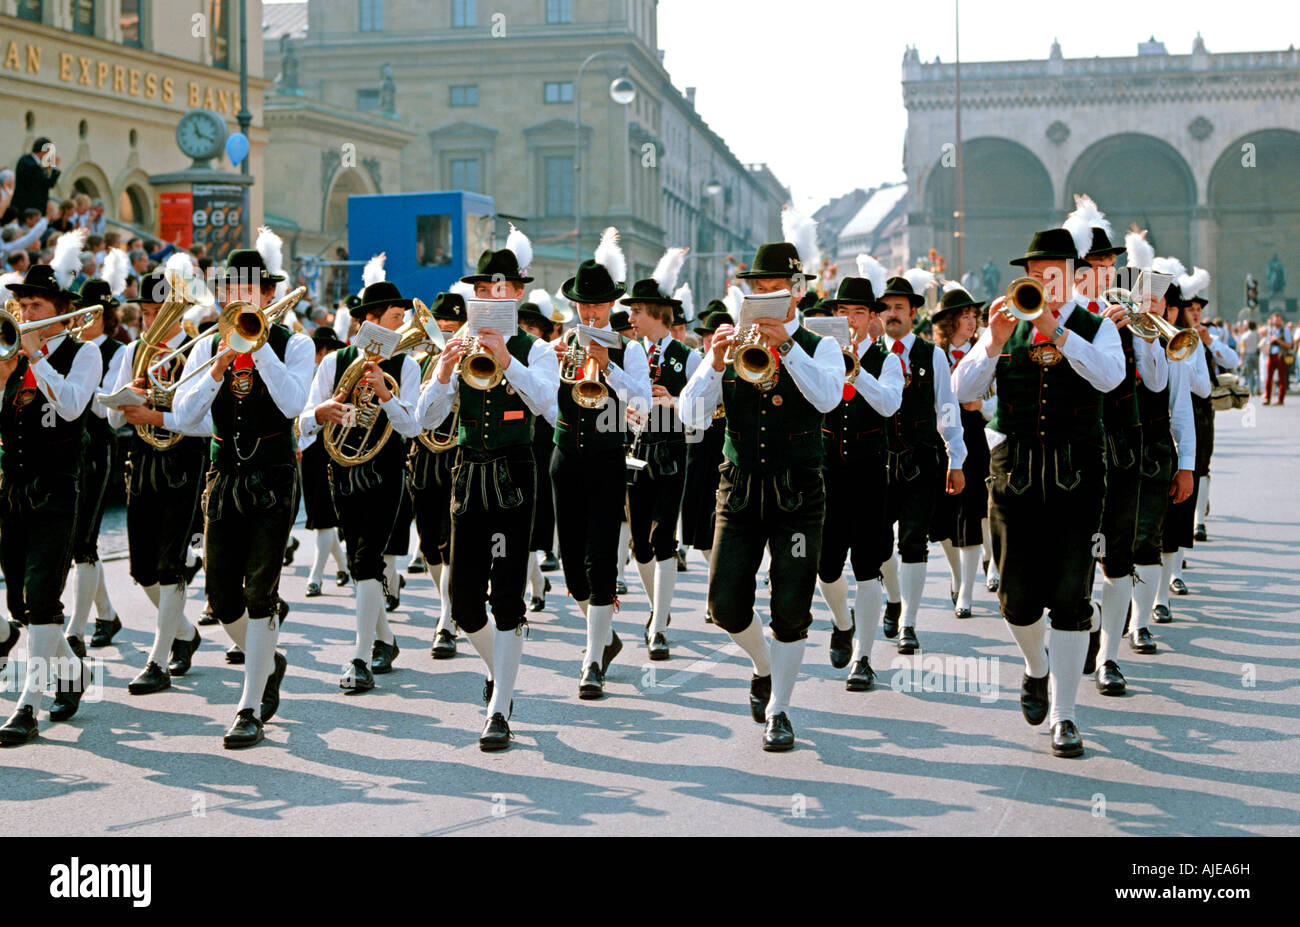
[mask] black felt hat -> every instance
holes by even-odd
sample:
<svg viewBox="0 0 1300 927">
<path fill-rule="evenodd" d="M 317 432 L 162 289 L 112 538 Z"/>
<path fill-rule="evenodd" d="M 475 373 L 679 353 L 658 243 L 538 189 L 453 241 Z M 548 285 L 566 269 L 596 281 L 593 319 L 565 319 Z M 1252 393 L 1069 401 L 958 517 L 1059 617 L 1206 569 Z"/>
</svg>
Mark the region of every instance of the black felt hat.
<svg viewBox="0 0 1300 927">
<path fill-rule="evenodd" d="M 804 318 L 813 317 L 828 317 L 834 314 L 834 307 L 831 301 L 827 299 L 818 299 L 814 304 L 803 310 L 803 314 Z"/>
<path fill-rule="evenodd" d="M 478 282 L 492 282 L 499 279 L 519 283 L 530 283 L 534 278 L 521 273 L 516 254 L 509 247 L 496 250 L 488 249 L 481 254 L 476 267 L 475 273 L 461 278 L 461 282 L 472 284 Z"/>
<path fill-rule="evenodd" d="M 257 249 L 236 249 L 230 253 L 225 266 L 213 272 L 216 277 L 224 278 L 232 276 L 251 280 L 255 275 L 264 286 L 287 280 L 283 274 L 272 274 L 267 270 L 264 258 Z"/>
<path fill-rule="evenodd" d="M 580 264 L 575 276 L 565 281 L 561 288 L 562 294 L 572 302 L 587 303 L 600 303 L 613 302 L 623 296 L 627 291 L 624 285 L 613 280 L 605 266 L 593 259 L 587 259 Z"/>
<path fill-rule="evenodd" d="M 97 278 L 87 278 L 82 284 L 74 301 L 75 305 L 79 308 L 96 305 L 101 305 L 107 308 L 117 308 L 120 304 L 119 300 L 112 294 L 110 285 L 107 281 Z"/>
<path fill-rule="evenodd" d="M 77 293 L 65 289 L 58 283 L 53 267 L 48 264 L 34 264 L 28 268 L 21 283 L 14 283 L 8 287 L 15 297 L 44 297 L 48 299 L 61 299 L 75 300 Z"/>
<path fill-rule="evenodd" d="M 1025 267 L 1030 260 L 1068 260 L 1073 262 L 1075 267 L 1090 267 L 1088 260 L 1078 257 L 1078 249 L 1071 233 L 1068 229 L 1057 227 L 1035 232 L 1025 256 L 1009 261 L 1009 265 Z"/>
<path fill-rule="evenodd" d="M 815 279 L 815 275 L 806 273 L 795 245 L 788 242 L 763 243 L 758 248 L 753 262 L 747 269 L 735 275 L 739 278 L 788 278 L 796 274 L 801 274 L 807 282 Z"/>
<path fill-rule="evenodd" d="M 171 287 L 163 271 L 159 270 L 147 274 L 140 278 L 136 296 L 126 300 L 127 303 L 141 303 L 160 304 L 165 301 L 171 291 Z"/>
<path fill-rule="evenodd" d="M 626 332 L 632 329 L 629 313 L 623 310 L 616 310 L 610 313 L 609 322 L 611 329 L 616 332 L 621 333 Z"/>
<path fill-rule="evenodd" d="M 969 307 L 973 307 L 977 312 L 983 307 L 985 303 L 973 299 L 968 291 L 959 287 L 954 287 L 944 293 L 936 307 L 931 311 L 931 321 L 937 321 L 949 313 L 957 313 Z"/>
<path fill-rule="evenodd" d="M 652 278 L 635 281 L 632 288 L 625 297 L 619 300 L 623 304 L 641 303 L 667 305 L 680 309 L 681 301 L 663 295 L 656 280 Z"/>
<path fill-rule="evenodd" d="M 460 293 L 440 292 L 435 297 L 431 310 L 432 317 L 437 320 L 458 322 L 464 324 L 467 320 L 467 310 L 464 298 Z"/>
<path fill-rule="evenodd" d="M 402 297 L 396 285 L 384 279 L 371 284 L 363 289 L 355 306 L 349 306 L 349 312 L 354 319 L 362 320 L 370 312 L 381 312 L 392 305 L 399 305 L 408 309 L 413 307 L 413 301 Z"/>
<path fill-rule="evenodd" d="M 1113 244 L 1102 227 L 1092 226 L 1092 242 L 1086 257 L 1096 257 L 1114 255 L 1125 253 L 1126 247 L 1122 242 L 1118 245 Z"/>
<path fill-rule="evenodd" d="M 345 347 L 346 343 L 342 341 L 330 326 L 324 325 L 320 325 L 312 332 L 312 340 L 316 349 L 319 350 L 323 348 L 333 350 Z"/>
<path fill-rule="evenodd" d="M 840 281 L 835 297 L 821 301 L 832 311 L 842 305 L 861 305 L 878 312 L 886 308 L 875 293 L 870 279 L 865 277 L 846 277 Z M 916 297 L 908 283 L 906 295 L 910 298 Z M 902 280 L 906 284 L 905 278 L 893 278 Z"/>
<path fill-rule="evenodd" d="M 910 282 L 904 276 L 895 276 L 888 278 L 884 292 L 880 296 L 882 301 L 885 296 L 903 296 L 907 298 L 911 306 L 918 308 L 925 304 L 925 295 L 915 293 Z M 883 302 L 880 307 L 883 309 Z"/>
<path fill-rule="evenodd" d="M 528 322 L 537 326 L 541 329 L 544 337 L 548 338 L 553 330 L 555 323 L 541 311 L 540 307 L 535 302 L 525 301 L 519 304 L 517 311 L 518 319 L 520 323 Z"/>
<path fill-rule="evenodd" d="M 719 300 L 711 300 L 703 315 L 693 330 L 697 334 L 711 334 L 716 331 L 719 326 L 725 324 L 734 325 L 734 320 L 727 308 L 725 303 Z"/>
</svg>

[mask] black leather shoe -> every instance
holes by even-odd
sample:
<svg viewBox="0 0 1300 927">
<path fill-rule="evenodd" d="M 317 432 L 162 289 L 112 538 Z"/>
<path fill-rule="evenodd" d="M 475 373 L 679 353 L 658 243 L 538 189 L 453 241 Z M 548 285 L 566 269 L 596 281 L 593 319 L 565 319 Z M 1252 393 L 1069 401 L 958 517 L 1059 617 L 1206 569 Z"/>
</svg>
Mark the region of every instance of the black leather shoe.
<svg viewBox="0 0 1300 927">
<path fill-rule="evenodd" d="M 347 571 L 341 570 L 336 572 L 336 585 L 340 587 L 347 585 L 350 579 L 349 573 Z"/>
<path fill-rule="evenodd" d="M 625 582 L 621 579 L 616 581 L 616 595 L 626 595 L 628 591 L 628 588 Z"/>
<path fill-rule="evenodd" d="M 685 551 L 679 547 L 676 552 L 677 568 L 677 572 L 686 572 L 689 568 L 687 562 Z"/>
<path fill-rule="evenodd" d="M 431 652 L 432 658 L 436 660 L 449 659 L 455 656 L 457 652 L 455 635 L 445 629 L 437 631 Z"/>
<path fill-rule="evenodd" d="M 1170 582 L 1170 593 L 1182 596 L 1188 594 L 1188 589 L 1184 581 L 1179 577 L 1173 577 Z"/>
<path fill-rule="evenodd" d="M 85 685 L 88 673 L 84 663 L 79 666 L 78 675 L 72 679 L 58 679 L 56 692 L 52 702 L 49 717 L 51 721 L 60 722 L 69 720 L 76 714 L 85 691 Z"/>
<path fill-rule="evenodd" d="M 1133 652 L 1141 654 L 1153 654 L 1157 652 L 1157 645 L 1148 628 L 1138 628 L 1129 636 L 1130 647 Z"/>
<path fill-rule="evenodd" d="M 545 593 L 551 592 L 551 585 L 549 579 L 544 579 L 543 593 L 540 595 L 534 595 L 530 597 L 528 609 L 533 612 L 539 612 L 545 610 Z"/>
<path fill-rule="evenodd" d="M 1172 615 L 1170 609 L 1165 605 L 1158 604 L 1153 607 L 1151 618 L 1156 623 L 1170 623 L 1172 620 Z"/>
<path fill-rule="evenodd" d="M 69 635 L 66 639 L 70 648 L 79 659 L 86 659 L 86 646 L 81 637 L 74 635 Z"/>
<path fill-rule="evenodd" d="M 710 609 L 706 608 L 705 617 L 705 624 L 713 624 L 715 623 Z"/>
<path fill-rule="evenodd" d="M 661 632 L 657 632 L 648 643 L 648 656 L 651 661 L 663 661 L 670 659 L 670 650 L 666 640 L 666 636 Z"/>
<path fill-rule="evenodd" d="M 398 592 L 395 594 L 389 594 L 386 590 L 385 599 L 385 607 L 387 612 L 392 612 L 400 607 L 400 591 L 405 585 L 405 577 L 399 574 L 398 579 Z M 386 584 L 385 589 L 387 590 Z"/>
<path fill-rule="evenodd" d="M 486 679 L 482 691 L 482 699 L 485 706 L 489 705 L 494 689 L 494 680 L 490 679 Z"/>
<path fill-rule="evenodd" d="M 831 631 L 829 657 L 831 665 L 835 668 L 843 668 L 848 665 L 852 651 L 853 627 L 842 631 L 833 626 Z"/>
<path fill-rule="evenodd" d="M 263 723 L 271 720 L 277 712 L 280 704 L 280 693 L 281 685 L 287 669 L 287 657 L 276 650 L 274 654 L 273 672 L 268 677 L 260 705 L 260 716 Z"/>
<path fill-rule="evenodd" d="M 262 721 L 257 718 L 253 709 L 247 708 L 240 710 L 231 726 L 223 738 L 223 747 L 227 749 L 237 749 L 249 747 L 261 742 L 264 736 Z"/>
<path fill-rule="evenodd" d="M 22 630 L 22 626 L 17 622 L 8 618 L 9 636 L 4 642 L 0 643 L 0 670 L 3 670 L 7 665 L 9 655 L 17 644 L 21 636 Z"/>
<path fill-rule="evenodd" d="M 119 617 L 115 614 L 111 620 L 107 621 L 99 619 L 95 621 L 94 631 L 89 646 L 97 648 L 111 645 L 113 638 L 123 627 Z"/>
<path fill-rule="evenodd" d="M 1052 726 L 1052 753 L 1059 757 L 1077 757 L 1082 755 L 1084 751 L 1083 741 L 1074 723 L 1068 720 L 1058 722 Z"/>
<path fill-rule="evenodd" d="M 1126 694 L 1126 682 L 1115 661 L 1106 661 L 1097 672 L 1095 682 L 1100 694 L 1108 696 L 1121 696 Z"/>
<path fill-rule="evenodd" d="M 545 556 L 540 565 L 541 572 L 552 572 L 559 569 L 559 562 L 554 553 L 548 551 Z"/>
<path fill-rule="evenodd" d="M 278 626 L 282 626 L 290 611 L 290 606 L 286 599 L 277 596 L 277 622 Z"/>
<path fill-rule="evenodd" d="M 886 601 L 882 622 L 884 636 L 889 639 L 897 637 L 899 629 L 899 620 L 901 616 L 901 602 L 890 602 Z"/>
<path fill-rule="evenodd" d="M 972 610 L 969 608 L 957 608 L 954 613 L 957 620 L 962 620 L 972 618 Z"/>
<path fill-rule="evenodd" d="M 218 619 L 214 616 L 209 608 L 205 607 L 204 611 L 197 623 L 200 626 L 212 626 L 218 624 Z"/>
<path fill-rule="evenodd" d="M 915 629 L 909 626 L 906 626 L 901 629 L 898 646 L 898 653 L 903 654 L 914 654 L 919 647 L 919 642 L 915 633 Z"/>
<path fill-rule="evenodd" d="M 991 593 L 996 593 L 1000 587 L 1000 577 L 996 576 L 986 577 L 985 589 Z"/>
<path fill-rule="evenodd" d="M 193 638 L 188 641 L 177 639 L 173 641 L 170 651 L 170 657 L 168 671 L 171 676 L 184 676 L 191 668 L 193 655 L 197 650 L 201 642 L 201 637 L 196 629 Z"/>
<path fill-rule="evenodd" d="M 193 563 L 185 567 L 183 573 L 186 586 L 192 585 L 194 579 L 198 572 L 202 570 L 203 566 L 203 558 L 197 555 Z"/>
<path fill-rule="evenodd" d="M 300 541 L 295 537 L 291 536 L 287 545 L 284 551 L 283 560 L 283 565 L 287 566 L 292 564 L 294 556 L 300 545 Z"/>
<path fill-rule="evenodd" d="M 171 687 L 171 680 L 169 672 L 153 661 L 149 661 L 146 666 L 128 685 L 128 692 L 132 695 L 142 695 L 151 694 L 165 690 Z"/>
<path fill-rule="evenodd" d="M 508 746 L 512 736 L 506 718 L 498 711 L 488 719 L 479 740 L 480 749 L 485 752 L 491 752 L 505 750 Z"/>
<path fill-rule="evenodd" d="M 1085 658 L 1085 662 L 1083 668 L 1083 675 L 1092 675 L 1096 670 L 1096 661 L 1100 648 L 1100 641 L 1101 633 L 1098 629 L 1097 631 L 1091 631 L 1089 635 L 1089 643 Z"/>
<path fill-rule="evenodd" d="M 767 721 L 763 739 L 763 750 L 769 752 L 783 752 L 791 750 L 794 745 L 794 736 L 792 727 L 788 718 L 784 712 L 780 712 Z"/>
<path fill-rule="evenodd" d="M 611 631 L 612 635 L 612 641 L 603 649 L 601 669 L 602 678 L 607 673 L 609 665 L 622 649 L 622 643 L 616 631 Z"/>
<path fill-rule="evenodd" d="M 958 596 L 958 592 L 950 586 L 950 596 L 953 606 L 955 607 L 957 603 Z"/>
<path fill-rule="evenodd" d="M 322 587 L 320 583 L 311 582 L 307 584 L 305 597 L 318 597 L 323 595 Z"/>
<path fill-rule="evenodd" d="M 1048 712 L 1048 674 L 1038 678 L 1027 675 L 1023 675 L 1020 702 L 1023 716 L 1028 723 L 1035 726 L 1039 725 L 1046 719 Z"/>
<path fill-rule="evenodd" d="M 771 696 L 771 675 L 763 676 L 752 675 L 749 696 L 751 715 L 756 723 L 763 724 L 766 720 L 766 707 Z"/>
<path fill-rule="evenodd" d="M 345 667 L 345 671 L 339 682 L 340 689 L 349 694 L 356 694 L 372 690 L 375 686 L 373 674 L 365 661 L 358 659 L 353 659 L 349 665 Z"/>
<path fill-rule="evenodd" d="M 376 674 L 386 674 L 392 671 L 394 661 L 400 651 L 395 639 L 391 645 L 380 640 L 374 641 L 372 648 L 371 671 Z"/>
<path fill-rule="evenodd" d="M 406 571 L 409 574 L 420 574 L 426 572 L 426 564 L 422 555 L 417 554 L 408 564 Z"/>
<path fill-rule="evenodd" d="M 580 677 L 579 692 L 579 698 L 585 700 L 600 699 L 604 693 L 603 686 L 604 674 L 600 666 L 594 663 L 587 663 L 584 668 Z"/>
<path fill-rule="evenodd" d="M 17 708 L 0 729 L 0 744 L 9 745 L 24 744 L 36 739 L 38 732 L 38 726 L 31 706 L 24 705 Z"/>
<path fill-rule="evenodd" d="M 245 661 L 245 654 L 237 645 L 233 644 L 227 650 L 225 654 L 225 661 L 230 665 L 243 665 Z"/>
<path fill-rule="evenodd" d="M 849 675 L 846 680 L 845 687 L 847 691 L 869 691 L 874 686 L 875 674 L 869 664 L 868 658 L 864 657 L 854 662 Z"/>
<path fill-rule="evenodd" d="M 1194 540 L 1198 542 L 1206 542 L 1208 539 L 1206 529 L 1204 525 L 1200 525 L 1195 528 L 1194 536 Z"/>
</svg>

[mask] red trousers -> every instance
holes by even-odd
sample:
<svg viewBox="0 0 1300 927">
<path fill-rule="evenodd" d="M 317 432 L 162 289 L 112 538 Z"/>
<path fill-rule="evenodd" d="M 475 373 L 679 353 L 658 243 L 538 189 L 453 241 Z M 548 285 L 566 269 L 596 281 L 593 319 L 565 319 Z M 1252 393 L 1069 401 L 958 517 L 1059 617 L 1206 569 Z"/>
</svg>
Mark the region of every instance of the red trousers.
<svg viewBox="0 0 1300 927">
<path fill-rule="evenodd" d="M 1282 404 L 1287 391 L 1288 379 L 1288 371 L 1282 353 L 1268 355 L 1264 394 L 1266 403 L 1271 401 L 1272 384 L 1275 372 L 1279 381 L 1278 394 L 1278 404 Z"/>
</svg>

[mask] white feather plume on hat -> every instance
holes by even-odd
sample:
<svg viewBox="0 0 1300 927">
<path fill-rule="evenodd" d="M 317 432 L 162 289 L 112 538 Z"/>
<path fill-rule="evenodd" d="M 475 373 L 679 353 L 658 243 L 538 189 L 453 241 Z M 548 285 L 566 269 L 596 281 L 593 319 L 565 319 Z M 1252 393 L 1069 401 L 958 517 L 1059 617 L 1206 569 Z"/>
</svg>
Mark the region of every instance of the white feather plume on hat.
<svg viewBox="0 0 1300 927">
<path fill-rule="evenodd" d="M 9 287 L 14 284 L 21 284 L 23 275 L 17 272 L 11 272 L 0 275 L 0 304 L 13 297 Z"/>
<path fill-rule="evenodd" d="M 533 258 L 533 247 L 529 238 L 511 223 L 505 247 L 514 254 L 521 274 L 525 272 L 531 265 Z"/>
<path fill-rule="evenodd" d="M 101 277 L 108 285 L 113 296 L 118 297 L 124 292 L 129 270 L 129 260 L 126 252 L 119 249 L 114 248 L 108 250 L 101 271 Z"/>
<path fill-rule="evenodd" d="M 935 281 L 934 274 L 921 268 L 911 268 L 904 271 L 902 275 L 908 282 L 916 295 L 923 295 Z"/>
<path fill-rule="evenodd" d="M 81 254 L 84 250 L 89 230 L 85 228 L 78 228 L 58 236 L 51 264 L 55 278 L 60 287 L 67 290 L 81 269 Z"/>
<path fill-rule="evenodd" d="M 540 313 L 549 319 L 553 318 L 554 312 L 554 303 L 549 293 L 543 288 L 538 287 L 528 292 L 525 300 L 533 303 L 537 306 Z"/>
<path fill-rule="evenodd" d="M 856 262 L 858 270 L 858 276 L 869 280 L 872 288 L 872 293 L 878 300 L 886 288 L 887 272 L 885 268 L 879 261 L 864 253 L 859 253 L 856 258 Z"/>
<path fill-rule="evenodd" d="M 655 281 L 662 296 L 666 298 L 671 298 L 671 293 L 676 286 L 677 280 L 684 263 L 686 253 L 690 249 L 683 247 L 677 247 L 668 249 L 656 265 L 651 275 Z"/>
<path fill-rule="evenodd" d="M 1062 226 L 1072 234 L 1080 258 L 1084 258 L 1091 249 L 1094 227 L 1102 228 L 1109 240 L 1112 234 L 1111 224 L 1089 196 L 1075 194 L 1076 209 L 1066 218 Z"/>
<path fill-rule="evenodd" d="M 605 229 L 602 234 L 601 240 L 593 255 L 595 261 L 605 267 L 613 283 L 623 283 L 626 279 L 626 259 L 624 253 L 619 245 L 619 231 L 612 226 Z"/>
<path fill-rule="evenodd" d="M 368 260 L 363 269 L 363 287 L 367 287 L 374 283 L 381 282 L 386 279 L 385 263 L 386 259 L 386 252 L 381 252 Z"/>
<path fill-rule="evenodd" d="M 673 292 L 672 298 L 681 302 L 681 308 L 684 317 L 688 323 L 694 319 L 694 305 L 693 294 L 689 282 L 684 283 Z"/>
<path fill-rule="evenodd" d="M 467 301 L 475 298 L 474 285 L 457 280 L 448 288 L 448 292 L 459 295 Z"/>
<path fill-rule="evenodd" d="M 739 311 L 744 299 L 744 292 L 737 285 L 733 285 L 728 288 L 727 292 L 722 301 L 727 305 L 729 312 L 734 320 L 739 319 Z"/>
<path fill-rule="evenodd" d="M 958 291 L 966 294 L 968 298 L 973 298 L 967 289 L 959 282 L 954 280 L 945 282 L 941 289 L 941 296 L 951 292 Z"/>
<path fill-rule="evenodd" d="M 787 205 L 781 212 L 783 239 L 794 245 L 806 274 L 817 275 L 820 264 L 820 252 L 816 241 L 817 221 L 800 213 Z"/>
<path fill-rule="evenodd" d="M 575 311 L 570 300 L 564 296 L 561 288 L 557 288 L 552 297 L 554 308 L 551 319 L 562 326 L 572 321 L 575 316 Z"/>
<path fill-rule="evenodd" d="M 1180 293 L 1185 301 L 1204 293 L 1212 280 L 1208 271 L 1196 266 L 1191 273 L 1182 275 L 1178 279 Z"/>
<path fill-rule="evenodd" d="M 1150 270 L 1160 273 L 1169 274 L 1177 281 L 1187 273 L 1186 268 L 1177 258 L 1171 257 L 1157 257 L 1153 259 Z"/>
<path fill-rule="evenodd" d="M 266 269 L 269 274 L 278 276 L 283 274 L 283 240 L 269 226 L 260 226 L 258 232 L 255 248 L 262 257 Z M 288 279 L 277 282 L 275 293 L 276 299 L 288 291 Z"/>
<path fill-rule="evenodd" d="M 1154 249 L 1146 240 L 1146 230 L 1139 231 L 1135 228 L 1125 235 L 1126 257 L 1126 263 L 1128 267 L 1143 270 L 1151 270 L 1153 261 L 1155 257 Z"/>
</svg>

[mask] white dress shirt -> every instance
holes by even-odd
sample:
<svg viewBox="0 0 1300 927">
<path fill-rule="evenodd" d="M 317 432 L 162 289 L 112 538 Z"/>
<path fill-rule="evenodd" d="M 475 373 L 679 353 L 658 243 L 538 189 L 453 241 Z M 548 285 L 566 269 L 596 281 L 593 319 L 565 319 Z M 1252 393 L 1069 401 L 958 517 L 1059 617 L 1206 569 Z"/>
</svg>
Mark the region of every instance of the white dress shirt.
<svg viewBox="0 0 1300 927">
<path fill-rule="evenodd" d="M 558 359 L 551 343 L 539 338 L 531 345 L 526 364 L 519 364 L 513 357 L 504 370 L 504 381 L 514 388 L 534 415 L 544 415 L 555 403 L 560 385 Z M 435 428 L 446 420 L 451 411 L 459 384 L 458 365 L 451 375 L 447 384 L 439 382 L 435 373 L 431 375 L 420 394 L 416 414 L 421 431 Z"/>
<path fill-rule="evenodd" d="M 966 455 L 959 403 L 951 382 L 950 360 L 946 354 L 935 346 L 936 370 L 934 370 L 936 427 L 946 446 L 948 459 L 948 470 L 959 470 L 963 465 Z M 904 352 L 896 356 L 903 362 L 902 366 L 910 373 L 910 353 L 916 341 L 916 335 L 909 331 L 901 340 Z M 886 334 L 882 336 L 885 349 L 893 355 L 893 347 L 896 340 Z M 892 365 L 887 359 L 886 366 Z"/>
<path fill-rule="evenodd" d="M 1197 349 L 1191 356 L 1178 363 L 1187 365 L 1189 378 L 1188 383 L 1191 393 L 1201 398 L 1209 398 L 1212 387 L 1208 366 L 1202 346 L 1198 344 Z"/>
<path fill-rule="evenodd" d="M 1195 470 L 1196 439 L 1191 399 L 1191 383 L 1195 376 L 1198 363 L 1201 371 L 1205 371 L 1204 353 L 1198 350 L 1194 355 L 1181 361 L 1169 363 L 1169 385 L 1170 425 L 1175 447 L 1176 470 Z"/>
<path fill-rule="evenodd" d="M 125 346 L 113 353 L 96 393 L 111 393 L 123 360 Z M 100 418 L 107 420 L 110 411 L 100 403 L 97 395 L 92 398 L 90 406 L 91 412 Z M 107 336 L 103 332 L 89 343 L 100 350 Z"/>
<path fill-rule="evenodd" d="M 117 363 L 115 377 L 103 391 L 110 395 L 133 382 L 134 356 L 141 342 L 137 340 L 119 351 L 113 358 Z M 197 421 L 187 424 L 181 421 L 174 411 L 163 410 L 163 426 L 166 430 L 193 436 L 211 436 L 212 426 L 210 411 L 206 411 Z M 108 424 L 115 429 L 122 427 L 126 422 L 124 412 L 120 409 L 106 410 Z M 184 331 L 178 331 L 162 348 L 161 355 L 173 350 L 188 340 Z M 109 373 L 113 374 L 114 370 L 110 369 Z"/>
<path fill-rule="evenodd" d="M 622 367 L 611 360 L 603 374 L 604 382 L 622 403 L 643 411 L 649 409 L 651 402 L 651 387 L 648 364 L 645 350 L 639 341 L 629 340 L 624 351 L 624 363 Z M 541 414 L 554 427 L 558 419 L 558 387 L 553 394 L 546 410 Z M 601 330 L 613 332 L 607 322 Z M 558 363 L 557 359 L 557 385 L 558 381 Z"/>
<path fill-rule="evenodd" d="M 67 376 L 58 373 L 50 363 L 46 355 L 39 355 L 30 366 L 37 386 L 55 408 L 60 417 L 67 421 L 73 421 L 82 415 L 96 392 L 101 378 L 102 360 L 99 351 L 85 343 L 76 353 Z M 53 354 L 67 336 L 61 333 L 45 343 L 49 354 Z"/>
<path fill-rule="evenodd" d="M 904 382 L 903 366 L 886 359 L 879 377 L 873 377 L 865 369 L 861 370 L 852 385 L 855 391 L 865 399 L 875 412 L 885 417 L 889 417 L 896 413 L 901 405 Z M 857 353 L 860 364 L 873 345 L 872 341 L 865 339 L 857 347 Z"/>
<path fill-rule="evenodd" d="M 419 400 L 421 374 L 419 366 L 408 353 L 404 352 L 397 389 L 388 400 L 378 402 L 394 429 L 402 438 L 413 438 L 422 430 L 415 410 Z M 300 436 L 309 436 L 324 428 L 324 424 L 316 422 L 315 414 L 317 407 L 334 396 L 338 351 L 326 355 L 317 369 L 311 385 L 306 404 L 299 417 L 298 428 Z"/>
<path fill-rule="evenodd" d="M 1210 349 L 1218 366 L 1230 369 L 1237 367 L 1239 363 L 1238 353 L 1216 336 L 1211 339 Z"/>
<path fill-rule="evenodd" d="M 270 345 L 265 344 L 252 354 L 255 367 L 277 407 L 287 420 L 298 417 L 306 403 L 315 365 L 315 350 L 311 339 L 302 334 L 292 333 L 286 345 L 284 362 L 279 359 Z M 210 411 L 212 403 L 222 386 L 225 379 L 214 379 L 209 369 L 191 379 L 178 389 L 173 402 L 173 411 L 181 424 L 199 421 Z M 188 354 L 182 378 L 212 357 L 212 335 L 204 338 Z"/>
<path fill-rule="evenodd" d="M 844 367 L 838 342 L 833 338 L 821 337 L 814 354 L 811 358 L 796 341 L 789 352 L 780 359 L 780 375 L 788 374 L 802 394 L 820 413 L 825 414 L 835 409 L 842 400 Z M 685 428 L 703 432 L 711 425 L 713 414 L 722 400 L 722 384 L 724 371 L 715 370 L 711 363 L 702 363 L 679 395 L 678 409 Z M 785 323 L 786 333 L 792 336 L 799 327 L 797 319 Z"/>
</svg>

